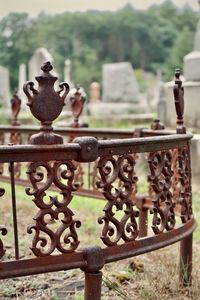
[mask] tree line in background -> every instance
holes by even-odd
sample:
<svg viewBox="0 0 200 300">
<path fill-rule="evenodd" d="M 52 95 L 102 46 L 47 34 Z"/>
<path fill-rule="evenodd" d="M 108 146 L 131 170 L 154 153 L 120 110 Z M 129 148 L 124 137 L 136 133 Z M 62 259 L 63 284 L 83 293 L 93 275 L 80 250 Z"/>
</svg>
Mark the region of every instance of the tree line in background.
<svg viewBox="0 0 200 300">
<path fill-rule="evenodd" d="M 130 61 L 135 69 L 140 69 L 156 73 L 157 70 L 162 70 L 166 81 L 173 77 L 173 70 L 178 66 L 182 67 L 183 56 L 191 51 L 193 47 L 193 41 L 198 19 L 198 15 L 189 6 L 179 9 L 169 0 L 160 5 L 154 5 L 146 10 L 136 10 L 129 3 L 123 8 L 115 12 L 101 12 L 97 11 L 77 12 L 67 12 L 57 15 L 48 15 L 44 13 L 40 13 L 37 18 L 30 18 L 28 14 L 22 13 L 11 13 L 0 21 L 0 64 L 8 68 L 10 72 L 11 86 L 12 90 L 18 86 L 18 68 L 21 63 L 27 64 L 36 48 L 42 47 L 46 47 L 55 59 L 55 66 L 62 80 L 65 59 L 69 58 L 72 62 L 72 75 L 74 82 L 79 83 L 87 89 L 91 81 L 96 80 L 101 81 L 101 67 L 103 63 L 126 61 Z"/>
</svg>

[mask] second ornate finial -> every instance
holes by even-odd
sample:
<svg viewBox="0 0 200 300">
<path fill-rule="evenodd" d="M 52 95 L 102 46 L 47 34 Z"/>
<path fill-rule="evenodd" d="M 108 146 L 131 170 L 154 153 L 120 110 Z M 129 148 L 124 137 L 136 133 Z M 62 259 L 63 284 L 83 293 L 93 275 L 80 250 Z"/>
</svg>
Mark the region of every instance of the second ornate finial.
<svg viewBox="0 0 200 300">
<path fill-rule="evenodd" d="M 180 78 L 180 69 L 176 69 L 175 72 L 175 83 L 173 91 L 174 93 L 175 106 L 177 118 L 177 130 L 176 128 L 177 133 L 181 134 L 186 133 L 186 128 L 184 124 L 183 113 L 184 115 L 184 89 L 182 86 L 182 82 Z"/>
<path fill-rule="evenodd" d="M 77 128 L 80 127 L 79 120 L 79 118 L 83 110 L 85 101 L 86 101 L 86 94 L 82 87 L 77 86 L 75 89 L 70 92 L 70 103 L 73 117 L 73 121 L 71 125 L 73 128 Z"/>
</svg>

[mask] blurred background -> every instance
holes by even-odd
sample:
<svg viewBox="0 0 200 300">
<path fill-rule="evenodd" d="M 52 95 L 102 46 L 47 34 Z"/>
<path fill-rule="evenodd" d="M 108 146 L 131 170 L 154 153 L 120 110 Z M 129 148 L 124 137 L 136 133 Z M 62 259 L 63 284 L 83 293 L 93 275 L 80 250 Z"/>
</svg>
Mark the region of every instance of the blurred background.
<svg viewBox="0 0 200 300">
<path fill-rule="evenodd" d="M 164 81 L 173 78 L 173 71 L 176 66 L 183 67 L 183 57 L 192 50 L 194 37 L 198 18 L 198 4 L 196 0 L 162 1 L 157 0 L 133 1 L 120 0 L 102 1 L 61 0 L 57 1 L 39 0 L 28 0 L 8 1 L 0 0 L 0 65 L 9 69 L 10 87 L 11 92 L 18 87 L 19 67 L 22 63 L 27 66 L 36 48 L 46 48 L 53 58 L 56 71 L 59 75 L 60 80 L 64 80 L 64 67 L 66 58 L 71 62 L 71 76 L 74 82 L 79 83 L 88 91 L 91 81 L 102 81 L 102 67 L 103 63 L 130 61 L 135 71 L 135 75 L 138 81 L 141 91 L 146 91 L 154 75 L 156 75 L 158 70 L 162 71 Z M 146 77 L 144 71 L 153 76 Z"/>
<path fill-rule="evenodd" d="M 0 107 L 6 107 L 1 116 L 6 123 L 9 117 L 10 101 L 11 96 L 16 90 L 22 101 L 22 115 L 30 125 L 29 112 L 26 105 L 26 98 L 23 91 L 23 84 L 28 80 L 34 81 L 35 77 L 41 73 L 40 67 L 44 61 L 51 61 L 54 67 L 54 74 L 62 81 L 68 82 L 71 88 L 81 85 L 88 96 L 88 103 L 85 107 L 83 115 L 88 116 L 86 122 L 97 127 L 102 126 L 101 119 L 114 120 L 114 126 L 118 126 L 115 120 L 123 120 L 119 126 L 126 127 L 138 120 L 146 124 L 156 116 L 169 127 L 174 127 L 176 118 L 174 113 L 173 94 L 173 83 L 169 84 L 174 79 L 174 71 L 177 67 L 181 69 L 186 81 L 195 81 L 193 85 L 185 90 L 186 110 L 185 118 L 188 125 L 196 129 L 200 129 L 200 109 L 197 104 L 200 87 L 200 24 L 198 27 L 199 11 L 199 1 L 195 0 L 122 0 L 102 1 L 62 0 L 57 1 L 41 0 L 10 0 L 6 1 L 0 0 Z M 64 107 L 65 115 L 71 115 L 70 107 Z M 188 60 L 183 58 L 192 53 Z M 104 127 L 111 125 L 107 122 Z M 193 98 L 194 104 L 190 105 Z M 199 86 L 195 85 L 198 80 Z M 98 118 L 100 122 L 95 123 Z"/>
</svg>

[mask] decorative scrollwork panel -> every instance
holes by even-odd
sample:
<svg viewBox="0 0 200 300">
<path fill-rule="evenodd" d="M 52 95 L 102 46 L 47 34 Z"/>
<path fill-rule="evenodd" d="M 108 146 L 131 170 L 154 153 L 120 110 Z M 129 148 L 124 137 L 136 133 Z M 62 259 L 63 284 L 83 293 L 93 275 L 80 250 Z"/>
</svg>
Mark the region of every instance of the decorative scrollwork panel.
<svg viewBox="0 0 200 300">
<path fill-rule="evenodd" d="M 151 195 L 153 203 L 153 207 L 151 210 L 152 215 L 153 213 L 152 228 L 155 234 L 162 233 L 165 229 L 169 231 L 173 229 L 175 225 L 175 211 L 174 213 L 175 204 L 171 190 L 172 182 L 171 178 L 173 174 L 172 167 L 172 154 L 170 150 L 169 151 L 165 151 L 150 153 L 148 157 L 148 161 L 150 170 L 150 173 L 148 177 L 148 180 L 150 184 Z"/>
<path fill-rule="evenodd" d="M 67 161 L 63 162 L 53 162 L 49 163 L 45 162 L 36 162 L 30 164 L 27 172 L 33 189 L 27 187 L 26 191 L 28 195 L 34 196 L 34 202 L 39 209 L 38 213 L 34 218 L 35 224 L 28 227 L 28 233 L 35 231 L 35 235 L 33 239 L 31 249 L 36 256 L 46 256 L 52 254 L 56 249 L 62 253 L 66 253 L 73 252 L 78 247 L 79 243 L 76 228 L 80 227 L 81 223 L 73 219 L 74 214 L 69 208 L 68 206 L 72 199 L 72 192 L 78 188 L 78 185 L 74 183 L 75 167 L 71 161 Z M 60 195 L 51 196 L 47 197 L 47 190 L 53 185 L 57 187 Z M 50 225 L 55 222 L 56 227 L 52 228 Z"/>
<path fill-rule="evenodd" d="M 179 202 L 181 209 L 180 208 L 181 218 L 182 222 L 185 223 L 189 220 L 190 220 L 193 214 L 192 209 L 192 197 L 191 176 L 191 168 L 190 151 L 189 144 L 188 146 L 181 148 L 178 149 L 178 163 L 179 183 Z"/>
<path fill-rule="evenodd" d="M 139 211 L 133 209 L 135 204 L 131 197 L 136 191 L 136 183 L 138 179 L 135 173 L 134 167 L 135 165 L 135 158 L 131 155 L 122 155 L 117 157 L 109 156 L 100 158 L 98 162 L 98 167 L 100 180 L 97 181 L 97 186 L 102 192 L 108 201 L 104 209 L 104 216 L 100 217 L 98 221 L 99 223 L 104 225 L 101 238 L 105 245 L 110 246 L 116 245 L 121 239 L 126 242 L 135 240 L 138 235 L 138 225 L 136 220 L 139 215 Z"/>
</svg>

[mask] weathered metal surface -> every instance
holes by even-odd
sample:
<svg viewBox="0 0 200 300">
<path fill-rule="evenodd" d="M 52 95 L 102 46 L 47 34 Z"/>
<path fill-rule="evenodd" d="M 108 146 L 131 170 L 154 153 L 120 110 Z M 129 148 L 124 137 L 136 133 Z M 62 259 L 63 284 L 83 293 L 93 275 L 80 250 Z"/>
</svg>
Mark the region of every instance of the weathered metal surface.
<svg viewBox="0 0 200 300">
<path fill-rule="evenodd" d="M 165 128 L 164 124 L 161 123 L 159 119 L 154 119 L 153 123 L 151 125 L 151 129 L 154 130 L 164 130 Z"/>
<path fill-rule="evenodd" d="M 185 286 L 191 285 L 192 281 L 192 245 L 193 235 L 192 233 L 185 238 L 186 239 L 181 240 L 180 245 L 180 264 L 179 273 L 180 283 L 184 285 Z"/>
<path fill-rule="evenodd" d="M 137 238 L 138 234 L 138 227 L 136 219 L 139 215 L 139 211 L 133 208 L 135 204 L 131 199 L 132 194 L 134 193 L 136 188 L 135 185 L 138 179 L 134 171 L 135 161 L 132 155 L 123 155 L 116 158 L 112 156 L 106 156 L 101 158 L 98 163 L 98 167 L 100 175 L 100 179 L 97 183 L 98 188 L 100 188 L 105 197 L 108 201 L 104 209 L 104 216 L 100 217 L 98 221 L 100 224 L 104 224 L 101 238 L 105 245 L 109 246 L 113 246 L 117 244 L 121 239 L 126 242 L 133 241 Z M 114 210 L 123 212 L 119 221 L 115 215 Z M 116 188 L 116 181 L 118 186 Z M 117 182 L 120 181 L 120 184 Z"/>
<path fill-rule="evenodd" d="M 83 252 L 74 252 L 69 254 L 55 255 L 51 255 L 44 257 L 31 258 L 27 259 L 23 259 L 11 261 L 2 262 L 0 270 L 0 279 L 10 278 L 14 277 L 25 276 L 33 274 L 37 274 L 64 270 L 68 270 L 78 268 L 82 268 L 86 267 L 87 263 L 83 258 Z"/>
<path fill-rule="evenodd" d="M 169 231 L 173 229 L 175 225 L 175 210 L 174 212 L 175 204 L 174 199 L 173 199 L 171 190 L 172 180 L 171 182 L 172 174 L 172 155 L 171 151 L 160 151 L 162 152 L 150 153 L 148 157 L 148 161 L 150 170 L 150 174 L 148 175 L 148 179 L 150 183 L 151 187 L 153 191 L 153 208 L 151 212 L 153 216 L 152 228 L 155 234 L 162 233 L 165 229 Z"/>
<path fill-rule="evenodd" d="M 12 115 L 11 122 L 12 128 L 10 132 L 10 143 L 13 144 L 21 144 L 22 142 L 22 136 L 20 132 L 16 131 L 16 129 L 20 124 L 18 117 L 21 107 L 21 100 L 18 96 L 16 91 L 13 96 L 11 100 L 10 99 L 11 105 L 11 111 Z M 19 162 L 15 164 L 14 169 L 14 174 L 15 178 L 20 178 L 21 172 L 21 165 Z"/>
<path fill-rule="evenodd" d="M 11 191 L 12 203 L 12 215 L 13 221 L 14 235 L 15 253 L 15 258 L 18 259 L 19 259 L 19 249 L 18 232 L 17 214 L 16 196 L 15 187 L 15 179 L 14 164 L 12 161 L 9 166 L 10 176 Z"/>
<path fill-rule="evenodd" d="M 38 162 L 30 163 L 27 173 L 32 186 L 32 188 L 25 189 L 27 194 L 34 197 L 33 201 L 39 209 L 38 213 L 33 219 L 35 220 L 35 224 L 29 226 L 27 230 L 28 233 L 35 231 L 35 234 L 32 243 L 31 249 L 36 256 L 48 256 L 53 253 L 55 249 L 62 253 L 69 253 L 74 251 L 78 246 L 79 242 L 76 228 L 79 228 L 81 225 L 80 221 L 74 220 L 73 217 L 73 213 L 68 206 L 72 199 L 72 192 L 76 190 L 78 187 L 74 181 L 74 175 L 75 167 L 71 161 L 48 163 L 49 162 Z M 63 199 L 58 199 L 58 196 L 50 196 L 50 200 L 47 204 L 44 199 L 46 195 L 46 191 L 50 188 L 53 183 L 58 189 Z M 57 221 L 58 224 L 55 230 L 49 229 L 48 224 L 50 223 L 45 220 L 46 216 L 51 216 L 51 222 Z M 40 171 L 43 166 L 44 172 Z M 45 174 L 46 172 L 46 180 L 44 180 Z M 48 238 L 50 241 L 48 244 Z"/>
<path fill-rule="evenodd" d="M 101 298 L 102 277 L 102 272 L 99 271 L 95 273 L 91 273 L 85 272 L 85 287 L 84 296 L 84 300 L 100 300 Z"/>
<path fill-rule="evenodd" d="M 83 110 L 85 101 L 86 101 L 86 95 L 84 91 L 82 91 L 80 87 L 77 87 L 74 93 L 70 95 L 70 103 L 72 112 L 73 120 L 71 124 L 71 127 L 74 128 L 80 128 L 81 126 L 79 122 L 79 118 Z"/>
<path fill-rule="evenodd" d="M 2 258 L 6 251 L 4 247 L 4 244 L 1 238 L 0 239 L 0 258 Z M 4 225 L 0 225 L 0 234 L 4 236 L 5 235 L 7 234 L 7 229 Z M 0 196 L 1 198 L 4 194 L 5 192 L 5 189 L 1 188 L 0 189 Z"/>
<path fill-rule="evenodd" d="M 41 122 L 41 126 L 40 133 L 33 135 L 30 139 L 30 144 L 40 144 L 38 145 L 47 144 L 62 144 L 63 140 L 61 136 L 54 134 L 53 131 L 52 123 L 60 114 L 65 103 L 64 102 L 67 95 L 69 91 L 69 85 L 66 83 L 62 83 L 59 85 L 60 89 L 59 91 L 55 92 L 54 88 L 54 84 L 58 77 L 53 76 L 50 72 L 53 68 L 50 62 L 45 62 L 41 68 L 43 72 L 41 75 L 36 77 L 39 86 L 37 91 L 34 87 L 34 82 L 29 82 L 24 85 L 24 91 L 28 98 L 27 104 L 30 108 L 33 115 L 36 118 Z M 60 95 L 62 91 L 64 93 Z"/>
<path fill-rule="evenodd" d="M 175 80 L 174 93 L 175 105 L 177 117 L 177 133 L 186 133 L 186 128 L 184 124 L 183 114 L 184 112 L 184 90 L 182 86 L 182 82 L 180 79 L 180 70 L 178 69 L 176 69 L 175 74 Z"/>
<path fill-rule="evenodd" d="M 121 245 L 117 245 L 112 247 L 108 247 L 103 250 L 104 255 L 106 263 L 110 263 L 115 261 L 132 257 L 153 251 L 168 246 L 181 240 L 187 239 L 187 237 L 191 235 L 195 229 L 197 225 L 194 219 L 192 219 L 182 226 L 176 228 L 171 231 L 166 232 L 160 235 L 157 235 L 144 238 L 131 242 L 125 243 Z"/>
<path fill-rule="evenodd" d="M 11 110 L 12 116 L 11 121 L 11 125 L 14 126 L 20 125 L 20 122 L 18 120 L 18 115 L 20 111 L 21 107 L 21 100 L 18 95 L 16 91 L 10 101 L 11 105 Z"/>
<path fill-rule="evenodd" d="M 31 141 L 32 145 L 0 145 L 0 162 L 10 165 L 15 253 L 13 260 L 2 260 L 0 264 L 0 279 L 47 272 L 80 268 L 85 272 L 85 300 L 101 299 L 101 287 L 102 275 L 100 271 L 105 264 L 134 256 L 161 248 L 181 240 L 181 253 L 180 278 L 184 285 L 191 282 L 192 260 L 192 233 L 196 226 L 192 210 L 191 175 L 190 152 L 189 144 L 192 135 L 186 132 L 183 120 L 183 89 L 177 71 L 174 91 L 177 114 L 177 133 L 166 132 L 161 123 L 156 120 L 152 126 L 152 130 L 142 129 L 125 132 L 121 132 L 121 139 L 107 140 L 99 140 L 95 137 L 106 138 L 116 136 L 117 132 L 74 128 L 71 132 L 77 134 L 86 133 L 87 137 L 78 137 L 70 143 L 64 144 L 61 135 L 65 135 L 67 130 L 57 129 L 57 134 L 54 133 L 51 124 L 60 113 L 64 104 L 64 99 L 68 92 L 68 84 L 60 84 L 60 91 L 55 92 L 53 86 L 57 78 L 50 74 L 52 67 L 50 63 L 46 63 L 42 68 L 43 72 L 41 76 L 35 77 L 39 83 L 38 91 L 34 89 L 33 83 L 29 82 L 24 88 L 32 114 L 41 122 L 42 126 L 39 133 L 35 135 L 35 129 L 15 126 L 4 128 L 8 132 L 14 127 L 18 133 L 33 134 Z M 76 212 L 69 208 L 74 194 L 81 187 L 84 194 L 106 199 L 104 210 L 98 220 L 102 230 L 101 238 L 104 246 L 81 248 L 81 238 L 78 234 L 78 228 L 82 224 L 75 218 Z M 27 232 L 33 235 L 30 245 L 33 257 L 28 259 L 21 259 L 18 247 L 18 230 L 15 188 L 16 181 L 29 187 L 25 190 L 32 199 L 38 212 L 33 217 L 33 224 L 28 225 Z M 144 162 L 148 168 L 146 183 L 151 185 L 146 195 L 139 195 L 137 189 L 137 183 L 140 177 L 137 173 L 138 158 L 143 152 L 147 158 Z M 72 100 L 74 119 L 74 127 L 78 127 L 78 119 L 84 104 L 82 96 L 78 89 Z M 29 163 L 27 169 L 28 179 L 15 178 L 15 162 Z M 93 172 L 89 167 L 89 174 L 93 173 L 93 180 L 86 178 L 89 182 L 88 189 L 84 184 L 84 177 L 79 176 L 84 165 L 89 163 L 94 165 Z M 153 214 L 151 225 L 153 232 L 149 235 L 147 223 L 147 219 L 149 213 Z M 3 237 L 0 241 L 0 258 L 4 257 L 5 251 Z M 6 226 L 0 226 L 1 234 L 6 234 Z M 0 196 L 4 195 L 4 190 L 0 188 Z M 0 127 L 0 135 L 3 131 L 3 127 Z M 94 133 L 94 137 L 88 134 Z"/>
</svg>

